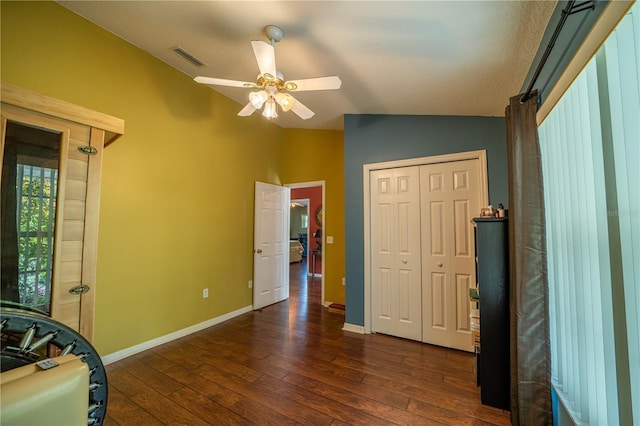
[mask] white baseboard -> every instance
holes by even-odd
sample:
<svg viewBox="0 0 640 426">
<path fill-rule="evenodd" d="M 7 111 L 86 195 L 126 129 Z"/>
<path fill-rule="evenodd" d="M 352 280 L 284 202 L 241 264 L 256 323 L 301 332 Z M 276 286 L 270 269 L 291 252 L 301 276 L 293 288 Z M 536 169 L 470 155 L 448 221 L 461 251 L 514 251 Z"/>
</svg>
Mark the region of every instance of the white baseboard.
<svg viewBox="0 0 640 426">
<path fill-rule="evenodd" d="M 365 334 L 365 330 L 363 326 L 351 324 L 345 322 L 343 327 L 342 330 L 356 333 L 361 334 Z"/>
<path fill-rule="evenodd" d="M 252 306 L 250 305 L 239 309 L 180 330 L 168 334 L 142 343 L 101 357 L 103 364 L 107 365 L 148 349 L 161 345 L 204 329 L 223 322 L 248 312 L 252 311 Z"/>
</svg>

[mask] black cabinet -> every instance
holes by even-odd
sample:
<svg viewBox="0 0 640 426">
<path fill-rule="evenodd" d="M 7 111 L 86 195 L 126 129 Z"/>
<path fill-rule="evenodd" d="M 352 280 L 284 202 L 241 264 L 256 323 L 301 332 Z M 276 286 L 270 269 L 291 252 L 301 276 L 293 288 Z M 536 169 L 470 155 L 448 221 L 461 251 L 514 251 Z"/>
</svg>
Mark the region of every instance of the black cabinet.
<svg viewBox="0 0 640 426">
<path fill-rule="evenodd" d="M 510 399 L 510 322 L 509 299 L 509 276 L 508 223 L 506 218 L 475 218 L 476 230 L 477 279 L 478 283 L 480 324 L 480 348 L 477 365 L 477 380 L 481 390 L 481 403 L 509 411 Z"/>
</svg>

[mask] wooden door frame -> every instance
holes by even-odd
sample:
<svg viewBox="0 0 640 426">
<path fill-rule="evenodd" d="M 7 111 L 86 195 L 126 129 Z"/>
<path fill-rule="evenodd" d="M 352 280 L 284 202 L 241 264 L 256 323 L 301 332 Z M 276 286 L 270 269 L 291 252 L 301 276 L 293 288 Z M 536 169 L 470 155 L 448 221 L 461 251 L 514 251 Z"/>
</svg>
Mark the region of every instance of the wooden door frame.
<svg viewBox="0 0 640 426">
<path fill-rule="evenodd" d="M 488 205 L 488 183 L 486 150 L 473 151 L 407 159 L 376 163 L 371 163 L 363 165 L 363 184 L 364 236 L 363 240 L 364 248 L 364 324 L 363 329 L 365 334 L 370 334 L 372 331 L 372 302 L 371 275 L 371 231 L 370 214 L 371 206 L 370 187 L 371 183 L 370 178 L 370 173 L 375 170 L 404 167 L 426 165 L 440 163 L 468 160 L 479 160 L 480 164 L 480 172 L 481 178 L 480 187 L 481 205 Z"/>
<path fill-rule="evenodd" d="M 105 131 L 105 146 L 113 142 L 124 134 L 124 120 L 99 112 L 64 101 L 43 95 L 37 92 L 15 86 L 4 82 L 0 82 L 0 99 L 2 103 L 13 105 L 29 110 L 56 118 L 70 121 Z"/>
<path fill-rule="evenodd" d="M 13 121 L 27 123 L 34 121 L 31 117 L 49 129 L 58 131 L 68 140 L 68 130 L 60 124 L 60 120 L 69 121 L 90 127 L 89 144 L 98 150 L 97 154 L 89 157 L 88 167 L 87 188 L 93 188 L 87 193 L 84 232 L 86 242 L 83 248 L 83 258 L 92 258 L 90 262 L 83 262 L 82 283 L 90 283 L 93 293 L 92 298 L 81 297 L 79 331 L 88 341 L 93 342 L 95 296 L 97 273 L 97 247 L 102 154 L 103 148 L 124 134 L 124 120 L 80 106 L 6 83 L 0 81 L 0 101 L 4 104 L 15 106 L 24 110 L 25 114 L 14 114 L 3 111 L 2 116 Z M 54 240 L 58 251 L 61 240 L 57 234 Z M 4 119 L 2 125 L 3 140 L 6 128 Z M 54 250 L 54 263 L 57 254 Z M 55 219 L 62 218 L 61 214 Z M 56 232 L 60 227 L 56 226 Z"/>
</svg>

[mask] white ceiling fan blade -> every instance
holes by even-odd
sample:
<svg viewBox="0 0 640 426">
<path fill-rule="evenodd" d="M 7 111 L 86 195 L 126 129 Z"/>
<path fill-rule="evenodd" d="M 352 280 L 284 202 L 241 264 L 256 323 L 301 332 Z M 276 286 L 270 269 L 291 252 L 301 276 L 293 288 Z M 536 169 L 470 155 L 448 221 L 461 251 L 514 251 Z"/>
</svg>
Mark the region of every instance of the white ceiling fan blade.
<svg viewBox="0 0 640 426">
<path fill-rule="evenodd" d="M 275 78 L 276 74 L 275 55 L 274 47 L 266 42 L 260 41 L 253 41 L 251 42 L 261 75 L 269 74 L 271 76 Z"/>
<path fill-rule="evenodd" d="M 305 120 L 309 119 L 315 115 L 316 114 L 298 100 L 296 98 L 291 109 L 291 110 L 301 118 Z"/>
<path fill-rule="evenodd" d="M 236 115 L 241 116 L 249 116 L 255 112 L 256 110 L 256 108 L 250 102 Z"/>
<path fill-rule="evenodd" d="M 256 87 L 256 84 L 251 82 L 247 82 L 235 80 L 222 79 L 218 78 L 214 78 L 201 76 L 198 76 L 193 79 L 198 83 L 210 85 L 228 86 L 235 87 L 245 87 L 249 88 Z"/>
<path fill-rule="evenodd" d="M 293 80 L 285 82 L 285 88 L 290 91 L 304 91 L 325 90 L 340 89 L 342 81 L 338 76 L 330 76 L 326 77 L 313 78 L 298 80 Z"/>
</svg>

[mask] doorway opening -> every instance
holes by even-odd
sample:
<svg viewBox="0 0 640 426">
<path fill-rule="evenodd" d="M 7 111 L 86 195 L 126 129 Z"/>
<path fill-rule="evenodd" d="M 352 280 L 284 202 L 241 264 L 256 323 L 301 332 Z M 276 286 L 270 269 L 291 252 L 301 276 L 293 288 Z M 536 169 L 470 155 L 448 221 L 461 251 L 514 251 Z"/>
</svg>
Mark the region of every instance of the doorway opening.
<svg viewBox="0 0 640 426">
<path fill-rule="evenodd" d="M 324 181 L 316 181 L 291 184 L 285 185 L 291 189 L 290 240 L 291 247 L 301 247 L 303 251 L 299 262 L 291 261 L 296 258 L 290 255 L 290 292 L 298 292 L 298 297 L 306 300 L 311 304 L 324 305 L 324 290 L 323 229 L 324 225 L 323 216 L 325 197 L 324 192 Z"/>
</svg>

